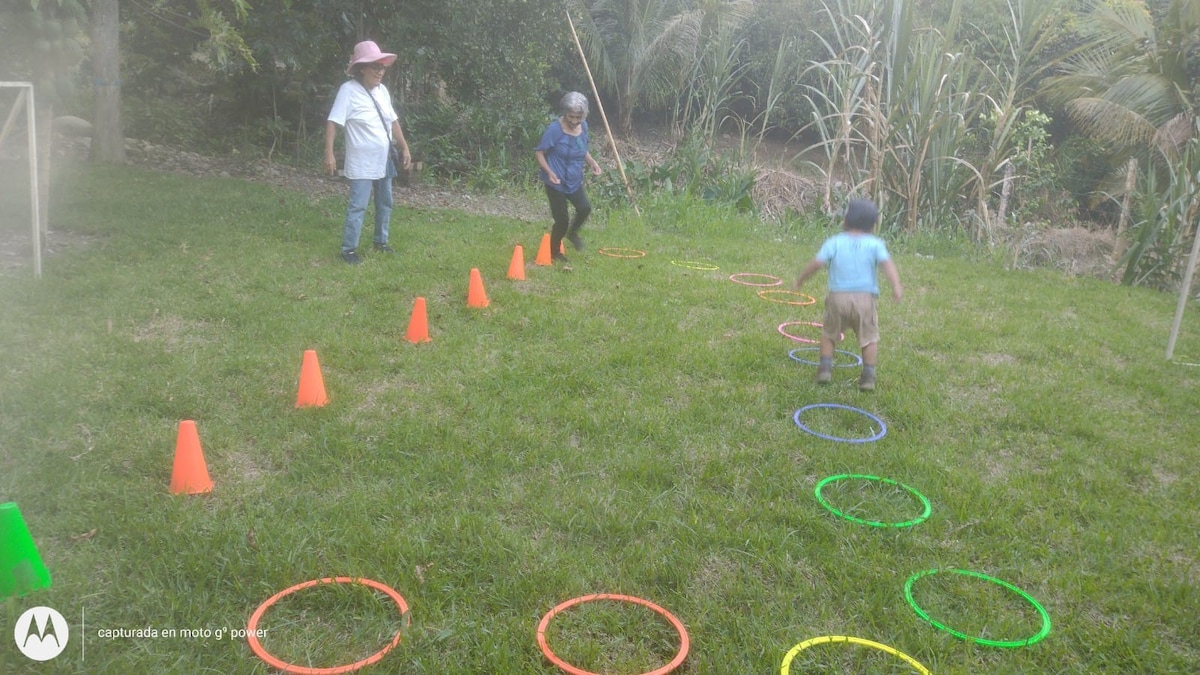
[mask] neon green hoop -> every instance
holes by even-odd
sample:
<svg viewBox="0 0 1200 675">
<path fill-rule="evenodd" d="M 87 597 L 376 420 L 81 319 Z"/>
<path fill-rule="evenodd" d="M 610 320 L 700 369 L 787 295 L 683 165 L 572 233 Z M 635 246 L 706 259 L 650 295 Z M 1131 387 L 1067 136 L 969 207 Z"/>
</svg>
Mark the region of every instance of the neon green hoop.
<svg viewBox="0 0 1200 675">
<path fill-rule="evenodd" d="M 950 569 L 942 570 L 935 569 L 915 574 L 906 581 L 904 588 L 905 599 L 920 617 L 935 627 L 961 639 L 983 645 L 1004 648 L 1016 648 L 1029 646 L 1044 639 L 1051 631 L 1051 620 L 1046 610 L 1030 595 L 1014 585 L 999 579 L 976 572 L 958 569 Z M 996 584 L 1015 593 L 1031 604 L 1042 618 L 1042 626 L 1038 633 L 1024 640 L 993 640 L 969 635 L 953 629 L 933 619 L 921 608 L 916 604 L 912 594 L 912 585 L 922 577 L 934 575 L 940 571 L 974 577 Z"/>
<path fill-rule="evenodd" d="M 816 499 L 827 509 L 835 515 L 852 522 L 874 527 L 884 527 L 901 528 L 910 527 L 920 523 L 927 519 L 931 513 L 931 503 L 927 498 L 915 489 L 891 479 L 859 474 L 842 474 L 828 477 L 822 480 L 816 485 L 815 492 Z M 904 522 L 892 523 L 862 519 L 848 514 L 839 510 L 828 503 L 822 496 L 822 488 L 829 483 L 845 479 L 853 479 L 875 481 L 900 487 L 919 499 L 923 505 L 923 512 L 915 518 Z"/>
</svg>

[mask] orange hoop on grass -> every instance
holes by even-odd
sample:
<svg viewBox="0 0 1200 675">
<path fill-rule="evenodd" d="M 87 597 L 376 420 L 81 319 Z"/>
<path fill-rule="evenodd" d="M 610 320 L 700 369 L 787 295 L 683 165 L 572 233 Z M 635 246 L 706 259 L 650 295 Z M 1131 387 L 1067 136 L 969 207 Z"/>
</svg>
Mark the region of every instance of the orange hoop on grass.
<svg viewBox="0 0 1200 675">
<path fill-rule="evenodd" d="M 250 647 L 255 654 L 273 668 L 297 675 L 339 675 L 354 671 L 377 662 L 401 641 L 403 627 L 397 631 L 392 640 L 379 651 L 359 661 L 346 665 L 331 667 L 309 667 L 288 663 L 268 653 L 257 638 L 257 626 L 264 612 L 282 598 L 297 591 L 323 584 L 359 584 L 381 591 L 390 597 L 400 609 L 406 627 L 409 622 L 409 609 L 405 599 L 396 591 L 383 583 L 363 578 L 335 577 L 318 579 L 300 583 L 282 590 L 269 598 L 259 606 L 251 616 L 247 624 L 247 639 Z"/>
<path fill-rule="evenodd" d="M 680 647 L 675 657 L 668 664 L 643 675 L 665 675 L 676 669 L 685 659 L 689 650 L 690 642 L 688 634 L 682 623 L 673 615 L 663 608 L 647 600 L 632 596 L 615 594 L 594 594 L 568 600 L 551 609 L 541 620 L 537 629 L 537 642 L 542 652 L 551 662 L 562 670 L 573 675 L 600 675 L 589 671 L 585 671 L 566 662 L 553 653 L 548 644 L 545 633 L 551 619 L 560 612 L 573 606 L 595 600 L 614 600 L 641 605 L 654 611 L 669 621 L 680 636 Z"/>
<path fill-rule="evenodd" d="M 783 283 L 782 279 L 769 274 L 751 273 L 735 273 L 729 277 L 729 280 L 743 285 L 764 287 L 762 286 L 777 286 Z M 754 282 L 745 280 L 749 278 L 757 278 L 769 280 L 765 283 Z"/>
</svg>

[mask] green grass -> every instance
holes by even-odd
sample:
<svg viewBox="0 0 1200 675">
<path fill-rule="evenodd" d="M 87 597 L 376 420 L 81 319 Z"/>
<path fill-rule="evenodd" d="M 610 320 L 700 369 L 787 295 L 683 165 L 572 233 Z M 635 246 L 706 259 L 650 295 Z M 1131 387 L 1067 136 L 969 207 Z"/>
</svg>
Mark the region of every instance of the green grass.
<svg viewBox="0 0 1200 675">
<path fill-rule="evenodd" d="M 258 604 L 291 584 L 329 576 L 371 577 L 400 591 L 410 606 L 411 624 L 377 671 L 414 673 L 551 673 L 534 640 L 539 619 L 563 600 L 595 593 L 633 594 L 662 606 L 685 623 L 692 643 L 682 673 L 773 673 L 791 647 L 814 636 L 851 635 L 891 645 L 938 673 L 1187 672 L 1200 662 L 1199 530 L 1200 370 L 1163 362 L 1174 297 L 1051 272 L 1011 272 L 936 239 L 898 241 L 892 247 L 907 289 L 904 303 L 882 300 L 879 391 L 859 394 L 856 368 L 838 368 L 832 387 L 812 385 L 813 369 L 786 357 L 798 345 L 775 332 L 782 321 L 819 321 L 820 309 L 764 302 L 728 275 L 748 271 L 791 279 L 829 232 L 818 225 L 776 229 L 698 205 L 646 200 L 643 216 L 598 212 L 570 272 L 531 266 L 523 283 L 504 279 L 514 244 L 532 261 L 543 231 L 520 221 L 400 207 L 391 226 L 397 255 L 350 267 L 336 257 L 343 204 L 253 184 L 91 168 L 69 175 L 52 207 L 57 230 L 87 243 L 47 258 L 42 280 L 19 268 L 0 274 L 0 501 L 17 501 L 54 579 L 52 588 L 0 603 L 0 635 L 31 605 L 51 605 L 88 632 L 49 666 L 63 672 L 269 672 L 242 639 L 101 639 L 101 628 L 242 629 Z M 906 578 L 934 567 L 972 570 L 1014 583 L 1045 606 L 1054 624 L 1048 639 L 1026 649 L 998 649 L 966 643 L 921 621 L 903 598 Z M 278 655 L 321 667 L 359 660 L 386 643 L 403 622 L 386 596 L 363 587 L 315 587 L 283 599 L 264 616 L 264 645 Z M 644 607 L 577 606 L 553 619 L 551 646 L 581 667 L 639 673 L 663 665 L 678 647 L 670 626 Z M 1039 628 L 1031 608 L 1003 588 L 949 574 L 921 579 L 914 595 L 940 622 L 993 639 L 1018 639 Z M 885 476 L 921 491 L 934 505 L 928 521 L 903 529 L 859 526 L 829 513 L 812 495 L 818 480 L 841 472 Z M 796 408 L 820 401 L 862 407 L 886 421 L 889 433 L 876 443 L 838 444 L 803 433 L 791 420 Z M 194 418 L 216 488 L 210 496 L 174 497 L 167 493 L 177 425 Z M 908 493 L 830 485 L 825 498 L 863 519 L 908 520 L 921 508 Z M 858 646 L 825 644 L 798 654 L 791 673 L 833 668 L 877 672 L 897 665 L 893 657 Z M 294 409 L 301 356 L 316 349 L 331 403 L 319 409 Z M 819 414 L 805 422 L 835 436 L 872 433 L 855 414 Z M 413 346 L 404 340 L 414 298 L 426 297 L 432 342 Z M 1200 315 L 1191 307 L 1177 353 L 1200 362 Z M 50 672 L 22 656 L 0 637 L 0 672 Z M 484 310 L 465 307 L 470 268 L 479 267 L 492 305 Z M 645 258 L 619 259 L 596 254 L 604 246 L 643 249 Z M 720 271 L 685 270 L 670 260 L 713 261 Z"/>
</svg>

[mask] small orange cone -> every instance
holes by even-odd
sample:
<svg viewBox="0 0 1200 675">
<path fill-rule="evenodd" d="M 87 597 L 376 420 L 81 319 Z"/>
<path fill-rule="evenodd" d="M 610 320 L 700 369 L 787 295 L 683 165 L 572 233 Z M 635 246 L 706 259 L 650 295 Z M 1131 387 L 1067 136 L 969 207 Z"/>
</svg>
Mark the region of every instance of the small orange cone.
<svg viewBox="0 0 1200 675">
<path fill-rule="evenodd" d="M 550 247 L 550 237 L 549 233 L 544 233 L 535 261 L 535 264 L 539 266 L 552 266 L 552 261 Z"/>
<path fill-rule="evenodd" d="M 306 350 L 303 355 L 302 366 L 296 403 L 296 407 L 319 407 L 328 404 L 328 399 L 315 350 Z"/>
<path fill-rule="evenodd" d="M 566 251 L 565 250 L 565 244 L 564 242 L 560 240 L 560 242 L 559 253 L 565 255 Z"/>
<path fill-rule="evenodd" d="M 480 273 L 477 268 L 472 268 L 470 272 L 468 297 L 467 304 L 470 307 L 482 308 L 489 306 L 489 301 L 486 295 Z"/>
<path fill-rule="evenodd" d="M 507 278 L 511 280 L 525 280 L 523 253 L 523 247 L 516 244 L 507 274 Z"/>
<path fill-rule="evenodd" d="M 426 342 L 431 341 L 428 331 L 427 315 L 426 308 L 426 301 L 424 297 L 418 297 L 415 301 L 406 337 L 409 342 L 414 343 Z"/>
<path fill-rule="evenodd" d="M 180 422 L 171 480 L 169 489 L 172 494 L 195 494 L 211 492 L 214 486 L 208 472 L 194 421 L 185 420 Z"/>
</svg>

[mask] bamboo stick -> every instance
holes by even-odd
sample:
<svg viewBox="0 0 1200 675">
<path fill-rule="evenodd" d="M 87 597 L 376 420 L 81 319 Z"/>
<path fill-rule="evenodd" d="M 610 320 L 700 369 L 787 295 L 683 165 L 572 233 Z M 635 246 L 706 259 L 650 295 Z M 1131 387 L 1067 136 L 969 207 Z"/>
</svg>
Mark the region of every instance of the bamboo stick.
<svg viewBox="0 0 1200 675">
<path fill-rule="evenodd" d="M 633 191 L 626 175 L 620 155 L 599 95 L 598 90 L 578 36 L 577 32 L 569 11 L 566 11 L 568 22 L 576 46 L 588 77 L 596 103 L 597 108 L 601 115 L 614 157 L 622 180 L 631 203 L 637 216 L 641 216 Z"/>
<path fill-rule="evenodd" d="M 1166 358 L 1169 362 L 1172 359 L 1175 345 L 1182 321 L 1190 291 L 1192 280 L 1200 254 L 1200 226 L 1193 236 L 1193 243 L 1179 295 L 1177 307 L 1166 350 Z M 1190 208 L 1189 214 L 1194 211 Z"/>
</svg>

